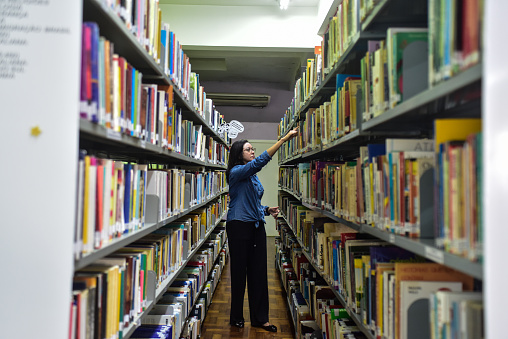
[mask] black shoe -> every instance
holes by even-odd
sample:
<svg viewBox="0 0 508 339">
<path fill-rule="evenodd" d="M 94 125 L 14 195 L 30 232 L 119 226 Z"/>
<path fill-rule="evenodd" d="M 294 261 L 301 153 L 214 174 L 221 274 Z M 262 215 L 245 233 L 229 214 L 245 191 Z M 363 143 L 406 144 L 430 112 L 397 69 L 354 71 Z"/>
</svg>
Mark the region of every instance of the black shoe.
<svg viewBox="0 0 508 339">
<path fill-rule="evenodd" d="M 230 321 L 230 325 L 233 326 L 240 328 L 243 328 L 244 326 L 244 322 L 243 320 L 241 321 Z"/>
<path fill-rule="evenodd" d="M 253 324 L 253 327 L 256 327 L 261 328 L 267 331 L 272 332 L 277 332 L 277 327 L 274 325 L 265 325 L 267 326 L 263 325 L 255 326 Z"/>
</svg>

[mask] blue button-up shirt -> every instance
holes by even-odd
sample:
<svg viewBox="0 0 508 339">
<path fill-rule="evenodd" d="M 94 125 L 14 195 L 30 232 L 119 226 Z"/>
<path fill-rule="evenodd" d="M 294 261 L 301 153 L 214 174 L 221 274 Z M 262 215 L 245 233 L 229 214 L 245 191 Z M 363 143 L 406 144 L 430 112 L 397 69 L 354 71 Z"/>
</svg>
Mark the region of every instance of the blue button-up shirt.
<svg viewBox="0 0 508 339">
<path fill-rule="evenodd" d="M 264 189 L 256 174 L 272 159 L 265 150 L 261 155 L 244 165 L 237 165 L 231 169 L 229 176 L 229 191 L 230 199 L 229 208 L 227 216 L 227 221 L 236 220 L 246 222 L 261 222 L 266 223 L 264 219 L 266 206 L 261 205 L 261 199 L 264 193 Z"/>
</svg>

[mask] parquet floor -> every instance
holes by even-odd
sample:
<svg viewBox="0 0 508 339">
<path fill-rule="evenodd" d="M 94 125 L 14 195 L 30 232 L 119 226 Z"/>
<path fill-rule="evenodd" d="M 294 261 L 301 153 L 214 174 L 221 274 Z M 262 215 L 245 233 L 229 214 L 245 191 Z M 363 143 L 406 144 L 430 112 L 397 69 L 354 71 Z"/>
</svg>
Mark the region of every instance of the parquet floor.
<svg viewBox="0 0 508 339">
<path fill-rule="evenodd" d="M 249 315 L 247 292 L 245 293 L 244 306 L 244 311 L 245 327 L 241 329 L 229 325 L 230 299 L 230 292 L 231 286 L 230 282 L 229 259 L 225 267 L 219 284 L 216 290 L 202 328 L 202 334 L 201 338 L 208 339 L 233 338 L 294 338 L 294 331 L 291 323 L 290 316 L 285 298 L 285 292 L 282 287 L 279 274 L 275 268 L 275 249 L 273 237 L 267 237 L 268 279 L 270 308 L 269 313 L 270 322 L 278 327 L 278 333 L 273 333 L 250 326 Z"/>
</svg>

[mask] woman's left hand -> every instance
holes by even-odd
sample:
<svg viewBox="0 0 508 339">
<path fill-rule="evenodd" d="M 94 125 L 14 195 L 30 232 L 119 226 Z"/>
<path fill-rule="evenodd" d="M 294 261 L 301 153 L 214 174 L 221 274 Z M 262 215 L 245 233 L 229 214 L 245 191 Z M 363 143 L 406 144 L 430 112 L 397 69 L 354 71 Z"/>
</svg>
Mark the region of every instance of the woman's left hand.
<svg viewBox="0 0 508 339">
<path fill-rule="evenodd" d="M 268 210 L 269 213 L 272 217 L 277 218 L 278 214 L 279 213 L 280 213 L 279 207 L 278 206 L 276 207 L 269 207 Z"/>
</svg>

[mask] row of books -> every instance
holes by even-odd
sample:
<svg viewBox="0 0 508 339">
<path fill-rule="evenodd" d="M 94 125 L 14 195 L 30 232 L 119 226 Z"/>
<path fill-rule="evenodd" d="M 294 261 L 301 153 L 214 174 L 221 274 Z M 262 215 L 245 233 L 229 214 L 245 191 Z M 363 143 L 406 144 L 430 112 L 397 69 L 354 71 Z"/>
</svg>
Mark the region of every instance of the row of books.
<svg viewBox="0 0 508 339">
<path fill-rule="evenodd" d="M 98 260 L 93 264 L 75 272 L 73 290 L 73 296 L 71 326 L 76 329 L 76 338 L 111 338 L 116 337 L 133 322 L 136 317 L 143 312 L 151 301 L 153 290 L 159 281 L 182 263 L 184 231 L 183 227 L 167 228 L 167 234 L 151 235 L 133 243 L 109 256 Z"/>
<path fill-rule="evenodd" d="M 177 222 L 162 227 L 148 236 L 136 241 L 106 257 L 97 260 L 92 264 L 75 272 L 73 287 L 73 301 L 71 305 L 71 338 L 107 338 L 122 337 L 123 332 L 128 329 L 153 301 L 156 288 L 160 288 L 166 280 L 186 262 L 186 266 L 173 281 L 172 286 L 178 285 L 186 277 L 196 273 L 196 281 L 203 284 L 225 241 L 225 226 L 219 226 L 198 252 L 188 259 L 192 241 L 190 224 L 185 218 Z"/>
<path fill-rule="evenodd" d="M 200 85 L 200 78 L 198 73 L 191 72 L 190 83 L 190 95 L 189 100 L 192 106 L 203 118 L 207 123 L 213 130 L 218 131 L 218 128 L 225 123 L 224 116 L 218 111 L 213 103 L 212 99 L 208 98 L 205 91 L 204 92 L 204 87 Z M 223 136 L 227 140 L 227 134 Z"/>
<path fill-rule="evenodd" d="M 146 222 L 155 223 L 164 219 L 158 216 L 166 217 L 180 214 L 192 206 L 204 202 L 225 189 L 225 178 L 222 172 L 216 171 L 186 173 L 185 170 L 172 169 L 164 171 L 166 180 L 157 180 L 158 176 L 153 174 L 154 170 L 149 170 L 147 165 L 129 163 L 87 155 L 85 151 L 81 151 L 78 166 L 78 185 L 77 208 L 75 231 L 75 255 L 77 259 L 107 245 L 117 238 L 125 236 L 144 227 Z M 220 210 L 226 209 L 225 201 L 222 201 Z M 159 202 L 152 200 L 152 196 L 158 197 Z M 164 191 L 166 199 L 161 198 Z"/>
<path fill-rule="evenodd" d="M 80 117 L 106 127 L 116 132 L 122 133 L 136 137 L 162 147 L 205 161 L 207 138 L 203 133 L 203 126 L 182 119 L 182 111 L 174 102 L 174 97 L 173 85 L 142 84 L 143 74 L 137 70 L 124 58 L 115 53 L 113 43 L 99 35 L 99 27 L 97 23 L 91 22 L 83 22 L 83 28 L 80 108 Z M 205 122 L 215 130 L 223 123 L 223 118 L 216 110 L 212 111 L 213 105 L 211 102 L 207 111 Z M 208 145 L 209 152 L 216 151 Z"/>
<path fill-rule="evenodd" d="M 283 222 L 278 224 L 280 239 L 276 238 L 276 258 L 286 290 L 288 298 L 288 302 L 295 326 L 296 338 L 366 338 L 365 334 L 356 325 L 344 307 L 339 301 L 332 290 L 326 283 L 322 277 L 317 274 L 303 254 L 301 248 L 287 225 Z"/>
<path fill-rule="evenodd" d="M 299 168 L 295 166 L 296 167 L 279 167 L 278 186 L 282 188 L 286 188 L 292 191 L 296 192 L 300 192 L 300 173 Z"/>
<path fill-rule="evenodd" d="M 437 247 L 443 247 L 449 252 L 466 257 L 472 260 L 481 260 L 482 255 L 481 242 L 482 226 L 480 201 L 478 197 L 481 190 L 481 133 L 481 121 L 474 119 L 444 119 L 435 121 L 435 140 L 425 139 L 386 139 L 385 144 L 372 144 L 360 147 L 360 156 L 352 161 L 314 161 L 310 163 L 299 163 L 297 175 L 296 168 L 281 168 L 279 182 L 293 192 L 298 192 L 302 202 L 330 211 L 337 216 L 356 223 L 365 223 L 393 233 L 414 237 L 435 238 Z M 299 177 L 298 185 L 292 178 Z"/>
<path fill-rule="evenodd" d="M 429 2 L 428 10 L 429 14 L 428 26 L 429 28 L 429 48 L 428 52 L 429 70 L 429 84 L 432 86 L 457 74 L 471 66 L 481 61 L 481 51 L 483 43 L 483 12 L 484 2 L 479 0 L 460 0 L 456 1 L 446 0 L 434 0 Z"/>
<path fill-rule="evenodd" d="M 329 19 L 328 27 L 322 37 L 322 45 L 323 56 L 322 73 L 325 75 L 331 71 L 340 58 L 354 41 L 354 37 L 361 31 L 360 13 L 361 3 L 365 1 L 351 0 L 347 0 L 341 2 L 336 9 L 335 13 Z"/>
<path fill-rule="evenodd" d="M 153 0 L 133 0 L 115 4 L 109 0 L 102 0 L 103 4 L 122 18 L 127 27 L 135 36 L 140 43 L 159 65 L 163 70 L 165 75 L 169 77 L 197 112 L 216 131 L 220 125 L 224 122 L 224 118 L 215 108 L 212 104 L 207 107 L 205 104 L 206 96 L 203 87 L 199 85 L 199 75 L 191 71 L 192 69 L 189 58 L 183 51 L 183 46 L 177 38 L 176 33 L 170 30 L 170 24 L 162 21 L 162 13 L 159 7 L 159 1 Z"/>
<path fill-rule="evenodd" d="M 167 228 L 176 227 L 183 227 L 184 231 L 184 239 L 182 251 L 183 251 L 183 258 L 196 249 L 200 242 L 219 220 L 224 213 L 227 202 L 226 203 L 227 197 L 223 196 L 220 198 L 203 208 L 197 209 L 180 218 L 175 222 L 168 223 L 163 230 L 160 229 L 154 232 L 167 234 Z M 207 243 L 199 245 L 201 248 L 209 246 L 210 239 Z M 214 239 L 217 237 L 211 237 Z"/>
<path fill-rule="evenodd" d="M 173 86 L 142 84 L 143 74 L 132 66 L 124 57 L 120 56 L 114 52 L 114 43 L 100 36 L 98 23 L 92 22 L 84 22 L 82 28 L 82 48 L 80 110 L 80 117 L 110 128 L 115 131 L 142 138 L 156 144 L 163 140 L 167 143 L 173 137 L 171 113 L 174 108 L 173 101 Z M 157 138 L 158 134 L 162 139 Z M 158 126 L 160 122 L 163 126 Z"/>
<path fill-rule="evenodd" d="M 154 222 L 159 222 L 174 215 L 181 213 L 193 206 L 200 204 L 222 192 L 223 192 L 227 185 L 224 171 L 206 171 L 202 168 L 194 171 L 189 170 L 169 169 L 150 169 L 147 174 L 148 179 L 147 194 L 158 203 L 156 217 L 148 220 Z"/>
<path fill-rule="evenodd" d="M 294 97 L 291 105 L 286 112 L 286 115 L 281 122 L 282 126 L 286 126 L 289 121 L 293 120 L 297 112 L 308 99 L 312 96 L 316 89 L 320 86 L 323 79 L 333 68 L 348 48 L 354 42 L 354 38 L 361 30 L 359 16 L 360 3 L 356 0 L 345 0 L 339 4 L 329 21 L 327 29 L 322 38 L 321 45 L 315 47 L 314 58 L 307 60 L 305 68 L 302 72 L 302 76 L 296 81 L 294 91 Z"/>
<path fill-rule="evenodd" d="M 131 32 L 148 53 L 163 69 L 165 74 L 170 77 L 187 98 L 189 91 L 190 66 L 189 59 L 182 49 L 182 45 L 177 38 L 175 33 L 170 30 L 170 25 L 162 21 L 162 12 L 159 6 L 159 1 L 153 0 L 132 0 L 119 3 L 109 0 L 101 0 L 102 4 L 121 18 L 125 24 L 127 29 Z"/>
<path fill-rule="evenodd" d="M 367 52 L 360 62 L 361 74 L 361 89 L 357 91 L 358 114 L 366 121 L 378 116 L 414 95 L 456 75 L 468 68 L 480 62 L 481 56 L 483 3 L 478 0 L 469 1 L 433 0 L 428 2 L 428 28 L 398 27 L 387 28 L 386 39 L 367 41 Z M 279 135 L 285 134 L 289 124 L 298 118 L 299 110 L 319 86 L 322 79 L 333 67 L 353 41 L 355 36 L 360 32 L 360 25 L 377 1 L 359 1 L 351 0 L 341 2 L 330 19 L 327 30 L 323 36 L 322 45 L 316 49 L 314 59 L 309 59 L 300 79 L 296 81 L 293 101 L 281 121 L 279 128 Z M 412 81 L 403 81 L 405 76 L 410 77 Z"/>
<path fill-rule="evenodd" d="M 472 324 L 467 321 L 474 315 L 481 315 L 483 310 L 482 293 L 471 277 L 436 263 L 429 263 L 412 253 L 384 242 L 359 233 L 350 232 L 346 229 L 337 228 L 325 235 L 328 246 L 334 253 L 328 253 L 330 262 L 334 262 L 335 269 L 329 273 L 325 273 L 320 264 L 312 257 L 312 265 L 326 281 L 328 286 L 335 288 L 345 301 L 348 310 L 357 314 L 364 325 L 379 337 L 392 338 L 413 338 L 422 335 L 426 338 L 473 338 L 482 336 L 482 321 Z M 309 275 L 305 270 L 307 260 L 299 261 L 298 244 L 293 241 L 294 261 L 299 266 L 300 274 Z M 286 230 L 294 228 L 283 225 L 279 228 Z M 336 285 L 335 275 L 340 280 Z"/>
<path fill-rule="evenodd" d="M 174 290 L 168 290 L 146 316 L 142 320 L 142 326 L 169 325 L 172 329 L 172 338 L 194 338 L 199 337 L 201 330 L 201 325 L 204 320 L 214 292 L 217 286 L 228 255 L 228 249 L 225 245 L 226 240 L 225 227 L 219 225 L 210 238 L 188 264 L 173 284 Z"/>
</svg>

